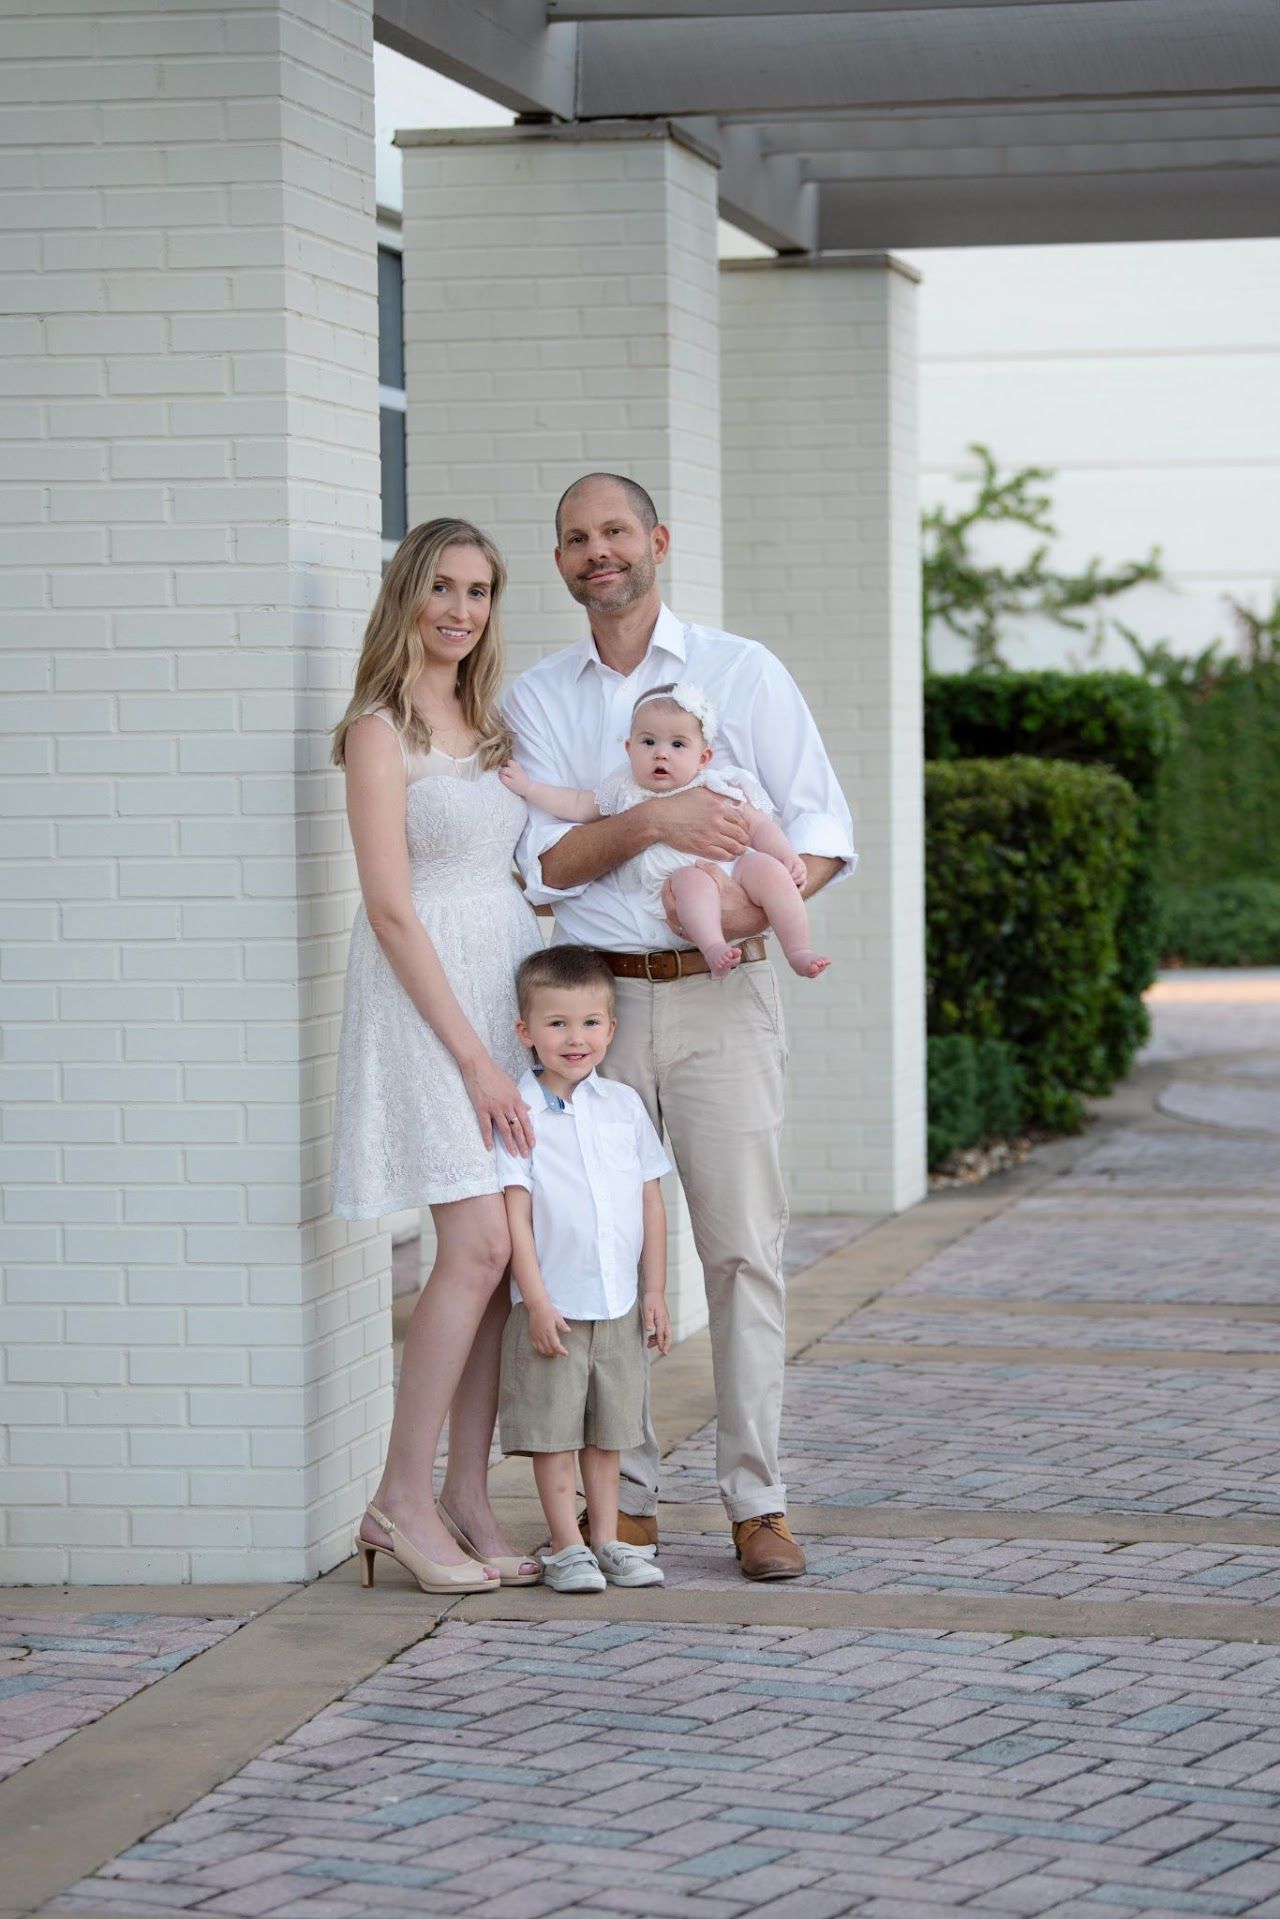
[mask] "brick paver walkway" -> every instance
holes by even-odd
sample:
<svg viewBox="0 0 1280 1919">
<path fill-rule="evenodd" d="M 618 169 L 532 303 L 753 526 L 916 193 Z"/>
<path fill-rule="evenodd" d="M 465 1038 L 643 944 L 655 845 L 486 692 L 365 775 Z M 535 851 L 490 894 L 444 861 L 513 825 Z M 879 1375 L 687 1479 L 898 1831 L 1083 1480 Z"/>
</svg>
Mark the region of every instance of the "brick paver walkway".
<svg viewBox="0 0 1280 1919">
<path fill-rule="evenodd" d="M 1174 980 L 1154 1038 L 1142 1117 L 1091 1140 L 1071 1167 L 964 1234 L 824 1332 L 790 1367 L 783 1453 L 810 1575 L 790 1587 L 745 1588 L 701 1502 L 715 1503 L 711 1428 L 691 1432 L 667 1460 L 664 1592 L 572 1601 L 510 1593 L 498 1619 L 477 1602 L 61 1897 L 61 1908 L 115 1914 L 218 1913 L 237 1919 L 353 1919 L 370 1911 L 496 1919 L 653 1915 L 653 1919 L 922 1919 L 951 1911 L 991 1919 L 1114 1919 L 1191 1914 L 1280 1919 L 1280 1372 L 1280 1139 L 1280 980 L 1249 980 L 1223 1005 L 1220 985 L 1188 975 Z M 939 1630 L 881 1629 L 887 1594 L 895 1628 L 928 1609 Z M 1105 1633 L 1086 1617 L 1106 1602 Z"/>
<path fill-rule="evenodd" d="M 191 1618 L 128 1613 L 67 1615 L 25 1614 L 15 1609 L 0 1614 L 0 1778 L 6 1777 L 235 1630 L 243 1621 L 237 1617 Z"/>
<path fill-rule="evenodd" d="M 448 1625 L 60 1903 L 81 1910 L 154 1908 L 288 1919 L 357 1919 L 371 1908 L 511 1918 L 563 1912 L 654 1915 L 654 1919 L 734 1919 L 745 1912 L 808 1919 L 953 1910 L 976 1914 L 1274 1913 L 1280 1910 L 1280 1658 L 1274 1648 L 1180 1639 L 1138 1642 L 856 1632 L 599 1625 L 575 1619 L 545 1625 Z"/>
</svg>

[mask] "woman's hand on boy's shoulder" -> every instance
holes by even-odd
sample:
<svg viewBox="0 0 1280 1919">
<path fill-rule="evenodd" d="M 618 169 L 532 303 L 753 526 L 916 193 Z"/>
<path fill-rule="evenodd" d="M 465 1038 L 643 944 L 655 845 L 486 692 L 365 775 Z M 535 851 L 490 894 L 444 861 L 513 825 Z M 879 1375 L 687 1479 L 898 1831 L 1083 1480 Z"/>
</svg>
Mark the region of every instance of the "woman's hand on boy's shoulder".
<svg viewBox="0 0 1280 1919">
<path fill-rule="evenodd" d="M 661 1293 L 645 1293 L 642 1303 L 643 1323 L 647 1346 L 656 1349 L 661 1356 L 669 1353 L 673 1343 L 671 1326 L 665 1295 Z"/>
</svg>

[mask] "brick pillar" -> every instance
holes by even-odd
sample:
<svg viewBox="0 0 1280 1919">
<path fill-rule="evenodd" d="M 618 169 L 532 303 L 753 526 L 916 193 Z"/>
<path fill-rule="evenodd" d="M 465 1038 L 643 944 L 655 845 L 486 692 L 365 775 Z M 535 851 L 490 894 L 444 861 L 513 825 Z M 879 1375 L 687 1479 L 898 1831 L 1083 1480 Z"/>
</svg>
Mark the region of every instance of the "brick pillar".
<svg viewBox="0 0 1280 1919">
<path fill-rule="evenodd" d="M 570 128 L 540 127 L 404 133 L 404 288 L 409 506 L 412 521 L 459 511 L 493 531 L 508 559 L 513 580 L 505 623 L 512 672 L 580 636 L 583 621 L 553 567 L 553 507 L 566 484 L 595 467 L 627 473 L 649 488 L 676 537 L 662 580 L 667 601 L 682 617 L 721 623 L 720 443 L 715 168 L 706 152 L 664 123 L 620 122 Z M 673 1197 L 672 1311 L 681 1336 L 705 1321 L 705 1303 L 683 1208 Z"/>
<path fill-rule="evenodd" d="M 353 871 L 342 853 L 342 783 L 325 762 L 379 567 L 371 0 L 209 0 L 197 12 L 102 4 L 54 12 L 25 0 L 5 25 L 29 129 L 11 163 L 0 306 L 7 393 L 1 567 L 11 728 L 2 784 L 24 825 L 5 875 L 5 1345 L 4 1579 L 83 1582 L 299 1579 L 341 1559 L 389 1417 L 389 1257 L 385 1237 L 327 1216 L 329 1100 Z"/>
<path fill-rule="evenodd" d="M 916 274 L 884 255 L 726 263 L 722 275 L 726 624 L 770 644 L 793 672 L 816 714 L 850 801 L 862 862 L 857 875 L 815 904 L 815 923 L 837 966 L 817 987 L 787 982 L 788 1018 L 793 1044 L 786 1146 L 794 1207 L 803 1211 L 896 1211 L 921 1197 L 925 1188 L 921 682 L 914 305 Z"/>
</svg>

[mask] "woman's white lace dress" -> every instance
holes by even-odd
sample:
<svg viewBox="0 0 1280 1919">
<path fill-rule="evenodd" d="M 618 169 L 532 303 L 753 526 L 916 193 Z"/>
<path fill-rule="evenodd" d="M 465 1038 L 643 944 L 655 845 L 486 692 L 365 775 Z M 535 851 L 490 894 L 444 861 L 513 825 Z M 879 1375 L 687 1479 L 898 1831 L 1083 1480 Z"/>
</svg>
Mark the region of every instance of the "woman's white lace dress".
<svg viewBox="0 0 1280 1919">
<path fill-rule="evenodd" d="M 360 907 L 351 936 L 339 1054 L 332 1171 L 332 1210 L 342 1218 L 368 1219 L 424 1204 L 445 1203 L 499 1191 L 492 1152 L 484 1147 L 478 1121 L 454 1060 L 415 1008 L 393 972 Z M 526 820 L 525 802 L 502 786 L 496 770 L 481 772 L 477 755 L 461 761 L 437 751 L 406 756 L 406 822 L 413 902 L 462 1007 L 490 1055 L 515 1081 L 526 1070 L 531 1057 L 515 1036 L 515 971 L 522 957 L 543 945 L 536 921 L 513 876 L 511 855 Z"/>
</svg>

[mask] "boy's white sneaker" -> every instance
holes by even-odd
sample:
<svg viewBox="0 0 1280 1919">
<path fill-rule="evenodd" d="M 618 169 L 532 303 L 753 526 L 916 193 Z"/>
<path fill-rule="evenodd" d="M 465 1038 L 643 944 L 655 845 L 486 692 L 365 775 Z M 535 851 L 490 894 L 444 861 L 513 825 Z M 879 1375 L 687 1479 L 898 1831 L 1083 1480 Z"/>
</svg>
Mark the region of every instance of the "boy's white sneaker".
<svg viewBox="0 0 1280 1919">
<path fill-rule="evenodd" d="M 598 1564 L 608 1583 L 622 1587 L 656 1586 L 664 1584 L 664 1573 L 649 1555 L 654 1549 L 649 1551 L 616 1541 L 598 1545 Z"/>
<path fill-rule="evenodd" d="M 543 1556 L 544 1583 L 558 1593 L 594 1593 L 606 1590 L 606 1580 L 593 1552 L 584 1545 L 572 1545 L 555 1554 Z"/>
</svg>

